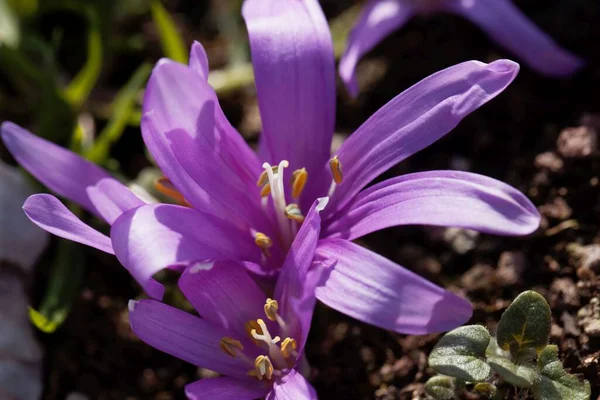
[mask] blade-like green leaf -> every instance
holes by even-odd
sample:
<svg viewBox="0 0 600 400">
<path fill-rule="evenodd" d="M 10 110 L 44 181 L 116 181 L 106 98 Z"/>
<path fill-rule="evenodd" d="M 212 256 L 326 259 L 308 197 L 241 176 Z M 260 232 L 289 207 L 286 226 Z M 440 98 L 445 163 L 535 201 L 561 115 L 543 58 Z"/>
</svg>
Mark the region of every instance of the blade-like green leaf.
<svg viewBox="0 0 600 400">
<path fill-rule="evenodd" d="M 5 45 L 10 47 L 14 47 L 18 46 L 20 38 L 20 24 L 17 16 L 6 0 L 0 0 L 0 46 Z"/>
<path fill-rule="evenodd" d="M 47 333 L 51 333 L 61 326 L 67 317 L 72 307 L 73 302 L 77 294 L 83 276 L 84 268 L 84 263 L 82 247 L 74 242 L 64 240 L 60 240 L 58 244 L 57 256 L 53 264 L 53 270 L 45 296 L 41 303 L 39 311 L 30 308 L 29 313 L 30 319 L 37 328 Z"/>
<path fill-rule="evenodd" d="M 170 15 L 160 2 L 160 0 L 153 0 L 151 4 L 152 17 L 157 29 L 164 54 L 171 59 L 186 64 L 188 63 L 188 52 L 183 40 L 177 30 L 176 25 Z"/>
<path fill-rule="evenodd" d="M 540 380 L 539 374 L 534 367 L 526 365 L 519 365 L 514 363 L 508 359 L 503 357 L 490 357 L 487 361 L 493 370 L 501 376 L 506 381 L 511 384 L 521 388 L 525 388 L 530 387 Z"/>
<path fill-rule="evenodd" d="M 451 331 L 442 337 L 433 349 L 429 357 L 429 365 L 438 372 L 442 374 L 452 376 L 470 382 L 475 382 L 482 381 L 488 378 L 491 372 L 490 366 L 483 360 L 490 338 L 489 332 L 483 326 L 477 325 L 471 325 L 460 327 Z"/>
<path fill-rule="evenodd" d="M 454 383 L 454 378 L 449 377 L 447 376 L 439 375 L 431 378 L 425 383 L 424 387 L 425 393 L 431 397 L 436 400 L 451 400 L 455 398 L 455 394 L 456 390 Z"/>
<path fill-rule="evenodd" d="M 532 389 L 537 400 L 589 400 L 591 395 L 591 389 L 590 384 L 587 380 L 581 381 L 575 376 L 566 373 L 558 357 L 558 348 L 554 345 L 549 345 L 542 350 L 538 358 L 538 366 L 542 374 L 542 380 Z"/>
<path fill-rule="evenodd" d="M 551 311 L 549 306 L 545 299 L 539 294 L 533 291 L 527 291 L 520 294 L 507 309 L 503 314 L 497 328 L 497 340 L 500 347 L 505 350 L 509 350 L 515 357 L 519 358 L 521 354 L 526 353 L 526 348 L 541 350 L 548 342 L 551 326 Z"/>
<path fill-rule="evenodd" d="M 100 133 L 96 141 L 89 151 L 85 152 L 85 157 L 94 162 L 102 164 L 106 162 L 111 145 L 119 139 L 127 126 L 135 110 L 136 100 L 138 94 L 146 82 L 151 71 L 151 65 L 147 63 L 143 63 L 135 72 L 127 83 L 118 93 L 115 99 L 113 107 L 113 113 L 104 129 Z"/>
<path fill-rule="evenodd" d="M 102 39 L 99 24 L 98 17 L 95 10 L 90 7 L 85 12 L 88 22 L 87 59 L 83 67 L 64 90 L 64 95 L 68 102 L 75 108 L 80 108 L 87 99 L 90 93 L 97 81 L 101 70 L 103 58 Z"/>
</svg>

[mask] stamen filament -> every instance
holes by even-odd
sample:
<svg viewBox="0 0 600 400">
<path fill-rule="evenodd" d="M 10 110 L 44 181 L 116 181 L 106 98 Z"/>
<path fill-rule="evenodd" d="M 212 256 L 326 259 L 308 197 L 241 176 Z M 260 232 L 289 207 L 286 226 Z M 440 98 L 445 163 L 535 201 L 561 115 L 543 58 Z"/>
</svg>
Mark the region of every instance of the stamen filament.
<svg viewBox="0 0 600 400">
<path fill-rule="evenodd" d="M 283 170 L 289 166 L 288 160 L 282 160 L 276 168 L 271 167 L 268 163 L 264 163 L 263 166 L 268 177 L 270 188 L 277 219 L 285 246 L 290 246 L 293 238 L 290 229 L 289 223 L 285 215 L 285 209 L 286 205 L 285 194 L 283 183 Z"/>
</svg>

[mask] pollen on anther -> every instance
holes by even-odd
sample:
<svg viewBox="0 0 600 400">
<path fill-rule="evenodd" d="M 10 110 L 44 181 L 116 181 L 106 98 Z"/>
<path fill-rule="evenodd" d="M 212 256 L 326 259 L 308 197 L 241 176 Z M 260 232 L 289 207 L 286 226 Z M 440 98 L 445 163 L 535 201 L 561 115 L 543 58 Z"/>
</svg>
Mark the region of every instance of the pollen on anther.
<svg viewBox="0 0 600 400">
<path fill-rule="evenodd" d="M 265 377 L 269 380 L 272 378 L 274 369 L 271 361 L 268 356 L 261 355 L 255 358 L 254 364 L 254 368 L 255 374 L 251 374 L 261 380 Z"/>
<path fill-rule="evenodd" d="M 268 297 L 264 306 L 264 311 L 268 319 L 272 321 L 277 321 L 278 302 L 275 300 L 269 298 Z"/>
<path fill-rule="evenodd" d="M 255 240 L 255 244 L 261 249 L 263 253 L 266 257 L 270 257 L 269 247 L 270 248 L 271 248 L 273 244 L 272 240 L 266 235 L 260 232 L 256 232 L 254 235 Z"/>
<path fill-rule="evenodd" d="M 281 352 L 284 358 L 287 358 L 291 356 L 295 351 L 297 347 L 297 343 L 296 340 L 288 337 L 281 342 Z"/>
<path fill-rule="evenodd" d="M 237 357 L 237 351 L 243 350 L 244 348 L 240 341 L 234 339 L 230 337 L 224 337 L 219 341 L 219 346 L 223 352 L 227 354 L 232 357 Z"/>
<path fill-rule="evenodd" d="M 299 198 L 307 182 L 308 174 L 305 168 L 300 169 L 296 170 L 292 173 L 291 186 L 292 184 L 292 197 L 296 199 Z"/>
<path fill-rule="evenodd" d="M 286 206 L 284 211 L 285 215 L 287 218 L 295 221 L 301 223 L 303 222 L 305 218 L 300 209 L 298 205 L 294 203 L 291 203 Z"/>
<path fill-rule="evenodd" d="M 332 174 L 333 179 L 336 184 L 340 184 L 343 180 L 343 177 L 342 166 L 341 162 L 337 156 L 334 156 L 329 162 L 329 164 Z"/>
</svg>

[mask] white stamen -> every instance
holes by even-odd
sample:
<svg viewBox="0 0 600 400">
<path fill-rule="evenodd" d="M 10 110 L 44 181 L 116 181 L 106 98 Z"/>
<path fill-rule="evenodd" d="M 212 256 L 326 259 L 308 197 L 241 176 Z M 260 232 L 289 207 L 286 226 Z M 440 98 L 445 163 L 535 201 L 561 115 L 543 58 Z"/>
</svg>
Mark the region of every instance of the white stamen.
<svg viewBox="0 0 600 400">
<path fill-rule="evenodd" d="M 326 196 L 331 197 L 334 193 L 337 185 L 336 184 L 332 179 L 330 187 L 328 191 L 328 195 Z"/>
<path fill-rule="evenodd" d="M 267 173 L 269 182 L 271 189 L 271 195 L 276 213 L 277 220 L 284 240 L 287 246 L 291 245 L 293 237 L 291 236 L 289 220 L 286 218 L 285 213 L 286 202 L 283 178 L 284 174 L 284 169 L 289 166 L 288 160 L 283 160 L 278 164 L 277 173 L 274 173 L 271 164 L 264 162 L 263 167 Z"/>
</svg>

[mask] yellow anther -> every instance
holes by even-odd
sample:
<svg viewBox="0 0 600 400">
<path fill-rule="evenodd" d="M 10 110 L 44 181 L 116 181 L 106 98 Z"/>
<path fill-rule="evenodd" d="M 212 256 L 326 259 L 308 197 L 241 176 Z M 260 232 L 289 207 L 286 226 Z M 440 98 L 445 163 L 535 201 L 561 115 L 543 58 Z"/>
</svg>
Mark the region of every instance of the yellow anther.
<svg viewBox="0 0 600 400">
<path fill-rule="evenodd" d="M 223 337 L 219 343 L 221 350 L 227 354 L 232 357 L 237 357 L 237 351 L 243 350 L 244 348 L 240 341 L 234 339 L 230 337 Z"/>
<path fill-rule="evenodd" d="M 335 156 L 329 161 L 329 165 L 332 173 L 333 179 L 336 184 L 340 184 L 343 180 L 342 166 L 341 162 L 337 156 Z"/>
<path fill-rule="evenodd" d="M 256 377 L 260 380 L 266 377 L 266 379 L 270 380 L 272 378 L 274 369 L 270 359 L 266 356 L 260 355 L 255 359 L 254 364 L 254 374 L 251 375 Z"/>
<path fill-rule="evenodd" d="M 253 336 L 252 333 L 253 331 L 261 335 L 263 334 L 262 328 L 260 326 L 256 320 L 253 320 L 246 322 L 244 326 L 247 333 L 249 337 L 256 341 Z"/>
<path fill-rule="evenodd" d="M 291 356 L 295 351 L 297 347 L 297 343 L 296 340 L 288 337 L 281 342 L 281 352 L 284 358 L 287 358 Z"/>
<path fill-rule="evenodd" d="M 285 215 L 287 218 L 295 221 L 301 223 L 303 222 L 305 218 L 300 209 L 298 205 L 294 203 L 291 203 L 286 206 L 284 211 Z"/>
<path fill-rule="evenodd" d="M 291 184 L 292 188 L 292 198 L 299 198 L 307 182 L 308 174 L 305 168 L 295 170 L 292 174 Z"/>
<path fill-rule="evenodd" d="M 265 313 L 268 319 L 272 321 L 277 321 L 278 302 L 275 300 L 268 298 L 267 299 L 264 308 Z"/>
<path fill-rule="evenodd" d="M 261 175 L 260 175 L 256 185 L 259 187 L 261 187 L 265 185 L 268 181 L 268 174 L 266 170 L 266 169 L 262 171 Z M 271 169 L 275 175 L 278 171 L 278 167 L 276 164 L 275 166 L 271 166 Z"/>
<path fill-rule="evenodd" d="M 261 249 L 263 253 L 266 257 L 270 257 L 270 255 L 269 248 L 272 247 L 273 243 L 271 239 L 266 235 L 260 232 L 256 232 L 255 235 L 255 244 Z"/>
<path fill-rule="evenodd" d="M 271 188 L 270 183 L 268 183 L 264 185 L 261 190 L 260 193 L 261 198 L 263 198 L 269 196 L 271 192 Z"/>
<path fill-rule="evenodd" d="M 178 203 L 189 207 L 189 203 L 185 199 L 183 195 L 179 192 L 168 178 L 163 177 L 156 180 L 154 185 L 156 190 L 165 195 L 172 198 Z"/>
</svg>

